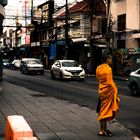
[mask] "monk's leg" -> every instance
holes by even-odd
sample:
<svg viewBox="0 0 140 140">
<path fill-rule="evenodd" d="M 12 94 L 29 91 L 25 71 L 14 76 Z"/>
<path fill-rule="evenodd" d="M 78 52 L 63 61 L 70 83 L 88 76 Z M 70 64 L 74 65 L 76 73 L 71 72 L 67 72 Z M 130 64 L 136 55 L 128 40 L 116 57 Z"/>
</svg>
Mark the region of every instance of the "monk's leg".
<svg viewBox="0 0 140 140">
<path fill-rule="evenodd" d="M 105 132 L 106 130 L 107 124 L 106 119 L 104 119 L 100 121 L 100 129 L 99 133 L 101 133 L 101 134 Z"/>
</svg>

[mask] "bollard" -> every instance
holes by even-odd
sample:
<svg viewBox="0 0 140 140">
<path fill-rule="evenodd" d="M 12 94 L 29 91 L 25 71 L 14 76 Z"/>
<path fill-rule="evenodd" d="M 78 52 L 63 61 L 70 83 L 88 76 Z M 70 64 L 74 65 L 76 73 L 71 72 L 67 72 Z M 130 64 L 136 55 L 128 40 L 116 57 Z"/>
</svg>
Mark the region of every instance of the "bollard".
<svg viewBox="0 0 140 140">
<path fill-rule="evenodd" d="M 17 115 L 11 115 L 13 116 L 8 116 L 6 122 L 6 140 L 17 140 L 17 138 L 22 137 L 33 137 L 33 132 L 32 130 L 26 121 L 23 116 Z"/>
</svg>

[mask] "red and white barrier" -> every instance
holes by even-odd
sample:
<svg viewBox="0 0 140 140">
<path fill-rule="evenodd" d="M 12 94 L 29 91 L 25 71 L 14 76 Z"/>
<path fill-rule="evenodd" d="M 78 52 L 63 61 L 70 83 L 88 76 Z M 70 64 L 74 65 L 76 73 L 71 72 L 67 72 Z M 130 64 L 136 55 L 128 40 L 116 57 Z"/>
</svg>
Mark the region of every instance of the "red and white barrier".
<svg viewBox="0 0 140 140">
<path fill-rule="evenodd" d="M 33 137 L 33 132 L 32 130 L 26 121 L 23 116 L 17 115 L 11 115 L 13 116 L 8 116 L 6 122 L 6 140 L 16 140 L 21 137 L 26 137 L 30 138 L 28 137 Z M 32 140 L 34 140 L 33 138 Z"/>
</svg>

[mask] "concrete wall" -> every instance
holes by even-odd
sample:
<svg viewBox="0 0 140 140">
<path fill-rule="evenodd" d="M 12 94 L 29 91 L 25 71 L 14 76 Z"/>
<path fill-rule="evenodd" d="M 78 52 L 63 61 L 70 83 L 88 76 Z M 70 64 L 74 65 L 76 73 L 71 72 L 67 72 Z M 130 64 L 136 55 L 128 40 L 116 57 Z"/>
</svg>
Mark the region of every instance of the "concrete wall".
<svg viewBox="0 0 140 140">
<path fill-rule="evenodd" d="M 118 15 L 126 14 L 126 40 L 125 38 L 126 42 L 126 48 L 138 48 L 139 46 L 137 38 L 133 37 L 133 33 L 130 31 L 139 30 L 140 28 L 140 0 L 122 0 L 118 1 L 112 1 L 111 6 L 111 12 L 114 22 L 115 20 L 112 31 L 117 32 L 117 19 Z M 115 38 L 116 41 L 119 38 Z"/>
<path fill-rule="evenodd" d="M 139 19 L 140 13 L 140 4 L 139 0 L 127 0 L 126 7 L 126 14 L 127 12 L 126 19 L 126 27 L 131 30 L 136 30 L 140 28 L 140 23 Z"/>
<path fill-rule="evenodd" d="M 111 13 L 115 21 L 116 20 L 117 22 L 117 16 L 119 15 L 126 14 L 126 30 L 136 30 L 140 29 L 140 1 L 138 0 L 120 0 L 122 1 L 112 2 L 111 7 Z"/>
</svg>

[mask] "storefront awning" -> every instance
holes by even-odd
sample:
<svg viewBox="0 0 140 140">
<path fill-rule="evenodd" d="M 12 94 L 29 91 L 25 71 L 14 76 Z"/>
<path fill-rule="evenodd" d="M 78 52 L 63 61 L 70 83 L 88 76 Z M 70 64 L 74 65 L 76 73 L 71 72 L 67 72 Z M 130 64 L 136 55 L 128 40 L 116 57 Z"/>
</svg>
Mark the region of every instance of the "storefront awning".
<svg viewBox="0 0 140 140">
<path fill-rule="evenodd" d="M 73 44 L 74 43 L 81 42 L 86 42 L 87 40 L 87 38 L 76 38 L 72 39 Z"/>
<path fill-rule="evenodd" d="M 104 44 L 93 44 L 96 46 L 100 48 L 106 48 L 106 45 Z"/>
</svg>

